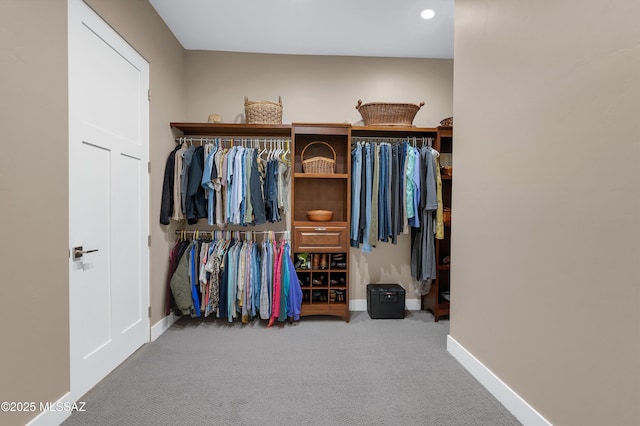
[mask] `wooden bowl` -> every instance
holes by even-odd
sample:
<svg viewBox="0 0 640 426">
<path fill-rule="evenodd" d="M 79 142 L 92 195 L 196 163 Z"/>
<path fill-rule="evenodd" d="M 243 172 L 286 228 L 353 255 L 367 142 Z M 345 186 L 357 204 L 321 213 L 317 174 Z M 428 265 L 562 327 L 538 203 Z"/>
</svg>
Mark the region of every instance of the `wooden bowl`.
<svg viewBox="0 0 640 426">
<path fill-rule="evenodd" d="M 328 210 L 311 210 L 306 212 L 306 213 L 308 220 L 313 221 L 331 221 L 333 217 L 333 212 Z"/>
</svg>

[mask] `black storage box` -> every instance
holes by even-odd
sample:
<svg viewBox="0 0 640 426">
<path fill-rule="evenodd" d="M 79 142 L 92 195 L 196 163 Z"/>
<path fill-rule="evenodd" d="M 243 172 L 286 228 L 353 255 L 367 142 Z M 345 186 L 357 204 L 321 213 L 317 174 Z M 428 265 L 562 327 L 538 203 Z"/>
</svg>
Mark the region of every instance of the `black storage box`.
<svg viewBox="0 0 640 426">
<path fill-rule="evenodd" d="M 399 284 L 367 284 L 367 309 L 368 313 L 372 319 L 400 319 L 404 318 L 405 310 L 405 290 Z"/>
</svg>

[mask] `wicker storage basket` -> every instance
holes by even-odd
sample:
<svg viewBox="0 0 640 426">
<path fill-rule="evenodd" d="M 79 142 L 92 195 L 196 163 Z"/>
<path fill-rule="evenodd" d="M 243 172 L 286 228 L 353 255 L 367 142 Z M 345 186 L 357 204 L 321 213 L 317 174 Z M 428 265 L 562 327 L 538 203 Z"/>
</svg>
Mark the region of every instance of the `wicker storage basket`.
<svg viewBox="0 0 640 426">
<path fill-rule="evenodd" d="M 412 126 L 413 120 L 418 111 L 426 103 L 422 102 L 418 105 L 405 103 L 372 103 L 362 104 L 362 100 L 358 100 L 356 108 L 360 113 L 363 119 L 364 125 L 395 126 Z"/>
<path fill-rule="evenodd" d="M 450 117 L 443 119 L 440 123 L 441 126 L 453 126 L 453 117 Z"/>
<path fill-rule="evenodd" d="M 245 95 L 245 115 L 247 124 L 282 124 L 282 101 L 280 96 L 278 102 L 266 101 L 250 101 Z"/>
<path fill-rule="evenodd" d="M 301 153 L 301 159 L 303 171 L 304 173 L 315 174 L 331 174 L 335 173 L 336 157 L 335 151 L 331 145 L 322 141 L 313 141 L 304 147 L 303 151 Z M 312 156 L 308 158 L 305 158 L 305 153 Z M 326 156 L 326 155 L 332 155 L 333 159 Z M 325 154 L 330 151 L 331 154 Z M 307 152 L 310 148 L 312 149 L 308 152 Z"/>
</svg>

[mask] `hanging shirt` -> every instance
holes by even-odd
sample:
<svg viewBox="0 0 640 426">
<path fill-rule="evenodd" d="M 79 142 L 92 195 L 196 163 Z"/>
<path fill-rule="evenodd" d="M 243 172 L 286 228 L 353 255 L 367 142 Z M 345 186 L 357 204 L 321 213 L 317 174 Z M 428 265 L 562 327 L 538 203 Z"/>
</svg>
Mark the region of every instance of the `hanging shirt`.
<svg viewBox="0 0 640 426">
<path fill-rule="evenodd" d="M 186 215 L 186 207 L 187 189 L 189 173 L 190 168 L 195 147 L 191 145 L 184 152 L 182 156 L 182 169 L 180 173 L 180 183 L 181 205 L 182 212 Z"/>
<path fill-rule="evenodd" d="M 271 316 L 268 325 L 269 328 L 273 325 L 280 315 L 280 303 L 281 299 L 282 273 L 281 267 L 283 250 L 277 246 L 277 242 L 273 241 L 274 248 L 275 260 L 273 268 L 274 272 L 273 273 L 274 277 L 273 282 L 273 295 L 271 311 Z"/>
<path fill-rule="evenodd" d="M 261 319 L 268 320 L 271 314 L 271 289 L 272 275 L 271 264 L 273 257 L 271 247 L 272 247 L 269 241 L 264 241 L 262 248 L 263 252 L 262 259 L 261 280 L 260 303 L 260 308 L 259 310 Z"/>
<path fill-rule="evenodd" d="M 261 290 L 261 270 L 260 266 L 262 261 L 261 255 L 261 251 L 258 244 L 254 243 L 252 246 L 252 260 L 251 264 L 252 268 L 252 272 L 251 279 L 252 283 L 251 285 L 252 289 L 251 296 L 252 300 L 251 309 L 251 316 L 254 317 L 258 314 L 260 306 Z"/>
<path fill-rule="evenodd" d="M 300 319 L 301 306 L 303 297 L 299 279 L 296 272 L 291 256 L 287 255 L 285 258 L 288 264 L 289 280 L 289 291 L 288 316 L 296 321 Z M 290 246 L 288 252 L 290 252 Z"/>
<path fill-rule="evenodd" d="M 198 243 L 194 242 L 189 253 L 189 278 L 191 285 L 193 305 L 193 309 L 191 313 L 191 317 L 200 317 L 200 300 L 198 290 Z"/>
<path fill-rule="evenodd" d="M 235 198 L 237 195 L 234 190 L 234 187 L 236 183 L 234 173 L 235 158 L 237 150 L 237 147 L 232 147 L 229 151 L 226 157 L 226 196 L 225 200 L 226 204 L 225 209 L 225 223 L 233 223 L 232 214 L 232 206 L 236 204 L 236 200 Z"/>
<path fill-rule="evenodd" d="M 176 151 L 175 158 L 174 178 L 173 193 L 173 211 L 171 217 L 171 219 L 178 221 L 178 220 L 182 220 L 185 218 L 183 213 L 182 206 L 182 196 L 181 189 L 183 161 L 183 156 L 187 149 L 187 147 L 184 143 L 178 151 Z"/>
<path fill-rule="evenodd" d="M 215 175 L 217 174 L 215 171 L 215 156 L 218 150 L 214 147 L 206 157 L 201 184 L 206 191 L 207 209 L 207 221 L 208 225 L 215 225 L 216 193 L 214 182 Z"/>
<path fill-rule="evenodd" d="M 193 224 L 197 223 L 198 219 L 207 217 L 204 189 L 201 184 L 204 166 L 204 147 L 200 146 L 194 149 L 191 158 L 191 164 L 188 170 L 188 178 L 185 205 L 186 209 L 185 211 L 188 223 Z"/>
<path fill-rule="evenodd" d="M 278 206 L 282 213 L 288 213 L 289 193 L 289 187 L 288 187 L 290 176 L 290 168 L 283 160 L 277 159 L 278 185 Z"/>
<path fill-rule="evenodd" d="M 439 153 L 435 150 L 431 149 L 435 159 L 436 181 L 436 188 L 437 200 L 438 206 L 436 212 L 436 218 L 435 239 L 444 239 L 444 226 L 443 209 L 442 186 L 442 180 L 440 172 Z"/>
<path fill-rule="evenodd" d="M 244 189 L 243 191 L 245 195 L 244 200 L 244 211 L 243 224 L 249 224 L 253 222 L 253 208 L 251 196 L 251 191 L 250 184 L 252 172 L 252 159 L 255 153 L 255 149 L 250 148 L 246 150 L 246 153 L 244 161 L 243 168 L 245 172 L 244 183 Z"/>
<path fill-rule="evenodd" d="M 179 144 L 169 155 L 166 162 L 163 183 L 160 216 L 160 223 L 167 226 L 170 222 L 170 217 L 173 213 L 174 197 L 174 186 L 175 182 L 174 178 L 175 168 L 175 159 L 177 151 L 178 151 L 182 148 Z"/>
<path fill-rule="evenodd" d="M 213 180 L 213 184 L 215 191 L 215 224 L 221 228 L 225 228 L 224 213 L 223 190 L 222 180 L 224 175 L 223 160 L 226 155 L 226 149 L 220 149 L 215 155 L 215 166 Z"/>
</svg>

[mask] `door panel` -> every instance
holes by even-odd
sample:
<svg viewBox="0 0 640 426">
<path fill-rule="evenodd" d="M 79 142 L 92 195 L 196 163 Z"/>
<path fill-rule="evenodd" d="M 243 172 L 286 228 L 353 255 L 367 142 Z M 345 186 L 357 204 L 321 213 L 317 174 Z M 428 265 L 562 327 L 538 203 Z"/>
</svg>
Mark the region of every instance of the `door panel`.
<svg viewBox="0 0 640 426">
<path fill-rule="evenodd" d="M 141 183 L 141 160 L 121 154 L 119 160 L 118 174 L 114 180 L 112 214 L 114 222 L 119 224 L 113 235 L 113 247 L 112 252 L 114 257 L 111 273 L 113 281 L 121 284 L 114 287 L 112 298 L 118 305 L 120 314 L 113 318 L 118 332 L 124 333 L 143 319 L 140 289 L 136 284 L 141 278 L 141 267 L 142 261 L 139 246 L 139 237 L 142 231 L 140 218 L 141 192 L 137 183 Z M 125 199 L 116 196 L 120 193 L 127 193 L 129 197 Z M 143 315 L 147 317 L 147 311 Z"/>
<path fill-rule="evenodd" d="M 74 206 L 70 214 L 70 220 L 77 224 L 84 218 L 91 218 L 94 225 L 91 229 L 80 230 L 77 240 L 84 250 L 98 249 L 100 251 L 84 255 L 82 261 L 72 261 L 72 277 L 82 275 L 82 285 L 73 286 L 74 296 L 83 301 L 91 301 L 91 303 L 78 303 L 71 312 L 70 321 L 84 337 L 78 340 L 78 349 L 82 358 L 86 358 L 111 340 L 110 324 L 107 319 L 110 315 L 109 262 L 109 196 L 110 160 L 111 152 L 99 146 L 82 141 L 79 154 L 85 159 L 77 164 L 72 179 L 76 180 L 76 190 L 70 194 L 70 204 Z M 87 318 L 103 319 L 101 321 L 86 321 Z M 93 194 L 90 199 L 87 194 Z"/>
<path fill-rule="evenodd" d="M 91 124 L 108 133 L 112 133 L 133 143 L 139 144 L 138 114 L 139 106 L 138 91 L 140 84 L 140 70 L 125 57 L 126 52 L 120 53 L 117 46 L 109 40 L 104 40 L 110 35 L 96 34 L 100 29 L 85 21 L 81 29 L 84 33 L 79 46 L 83 53 L 83 59 L 78 63 L 83 79 L 77 83 L 82 85 L 80 101 L 84 107 L 84 115 L 91 118 Z"/>
</svg>

